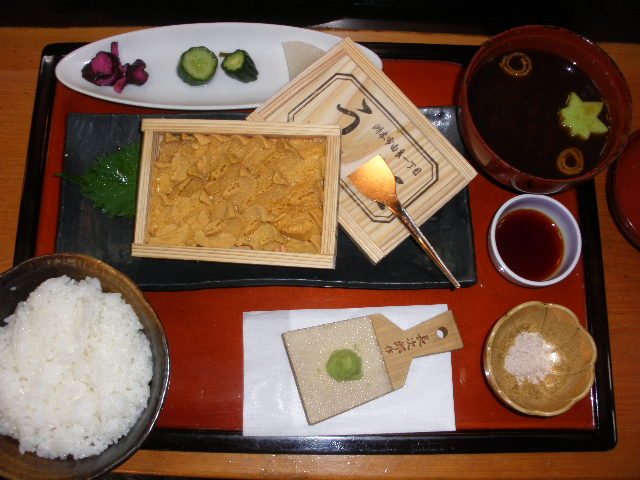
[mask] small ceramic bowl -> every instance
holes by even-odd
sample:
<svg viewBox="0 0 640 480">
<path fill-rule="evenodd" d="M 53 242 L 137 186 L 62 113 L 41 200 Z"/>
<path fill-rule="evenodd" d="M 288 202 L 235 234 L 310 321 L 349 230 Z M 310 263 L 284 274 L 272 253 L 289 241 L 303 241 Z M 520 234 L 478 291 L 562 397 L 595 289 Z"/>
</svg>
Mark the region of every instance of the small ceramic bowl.
<svg viewBox="0 0 640 480">
<path fill-rule="evenodd" d="M 484 351 L 484 373 L 490 386 L 499 399 L 512 408 L 524 414 L 548 417 L 564 413 L 589 392 L 594 382 L 597 352 L 595 342 L 573 312 L 563 306 L 534 301 L 522 304 L 514 308 L 496 322 L 487 339 Z"/>
<path fill-rule="evenodd" d="M 514 28 L 493 36 L 480 47 L 468 65 L 462 81 L 458 99 L 460 128 L 466 149 L 475 160 L 479 168 L 496 181 L 513 190 L 526 193 L 553 194 L 569 189 L 593 177 L 604 170 L 619 156 L 631 131 L 631 94 L 625 78 L 613 60 L 595 43 L 571 31 L 557 27 L 538 25 L 528 25 Z M 505 159 L 496 152 L 497 148 L 484 138 L 478 129 L 477 114 L 471 113 L 469 92 L 476 74 L 484 65 L 504 55 L 520 54 L 529 51 L 540 51 L 556 55 L 565 59 L 572 65 L 579 67 L 596 85 L 606 106 L 609 126 L 609 137 L 598 160 L 578 174 L 561 178 L 543 177 L 527 168 L 514 165 L 514 159 Z M 491 110 L 491 121 L 508 126 L 514 125 L 515 113 L 511 109 L 503 116 Z M 518 142 L 524 150 L 534 148 L 539 139 L 524 138 Z M 545 124 L 545 120 L 532 116 L 530 123 Z M 494 94 L 485 89 L 489 103 L 494 100 Z M 529 98 L 529 94 L 518 97 Z M 538 71 L 535 64 L 532 71 Z M 502 137 L 512 137 L 511 133 Z M 517 115 L 525 115 L 522 111 Z M 543 101 L 536 100 L 540 105 Z M 540 134 L 545 138 L 549 136 Z"/>
<path fill-rule="evenodd" d="M 0 434 L 0 477 L 13 480 L 22 479 L 50 480 L 63 479 L 89 479 L 97 477 L 115 468 L 135 453 L 151 431 L 160 413 L 169 384 L 170 364 L 168 345 L 163 327 L 155 312 L 133 281 L 123 274 L 101 261 L 86 255 L 61 253 L 32 258 L 0 275 L 0 326 L 4 326 L 3 319 L 13 313 L 18 303 L 26 299 L 35 288 L 47 279 L 66 275 L 77 280 L 90 276 L 100 280 L 103 291 L 121 293 L 123 299 L 131 305 L 143 326 L 143 331 L 149 340 L 153 359 L 152 376 L 148 404 L 128 434 L 99 454 L 81 459 L 48 459 L 39 457 L 30 452 L 20 453 L 17 440 Z"/>
<path fill-rule="evenodd" d="M 501 275 L 515 284 L 526 287 L 537 288 L 553 285 L 565 279 L 574 269 L 581 255 L 582 244 L 581 233 L 577 222 L 571 213 L 564 205 L 554 198 L 545 195 L 523 194 L 511 198 L 500 207 L 494 216 L 488 232 L 488 248 L 490 257 L 494 265 Z M 498 242 L 496 240 L 496 232 L 502 220 L 513 211 L 525 209 L 536 210 L 549 218 L 562 235 L 563 248 L 558 266 L 549 277 L 541 280 L 526 278 L 513 270 L 505 260 L 505 255 L 501 254 Z M 527 255 L 526 248 L 546 249 L 550 246 L 543 244 L 537 244 L 533 246 L 528 246 L 522 243 L 523 255 Z"/>
</svg>

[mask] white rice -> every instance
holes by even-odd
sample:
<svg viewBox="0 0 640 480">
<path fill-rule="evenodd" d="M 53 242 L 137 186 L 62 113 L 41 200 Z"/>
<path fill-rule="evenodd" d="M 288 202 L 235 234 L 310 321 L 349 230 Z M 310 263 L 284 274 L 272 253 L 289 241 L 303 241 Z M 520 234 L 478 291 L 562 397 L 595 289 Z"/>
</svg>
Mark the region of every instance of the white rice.
<svg viewBox="0 0 640 480">
<path fill-rule="evenodd" d="M 102 292 L 99 280 L 94 277 L 79 281 L 63 276 L 43 282 L 25 301 L 20 303 L 13 314 L 5 319 L 7 325 L 0 328 L 0 434 L 11 436 L 19 441 L 21 452 L 30 451 L 47 458 L 64 458 L 70 455 L 77 459 L 98 454 L 129 432 L 148 402 L 152 372 L 152 356 L 149 342 L 132 307 L 123 301 L 120 294 Z"/>
</svg>

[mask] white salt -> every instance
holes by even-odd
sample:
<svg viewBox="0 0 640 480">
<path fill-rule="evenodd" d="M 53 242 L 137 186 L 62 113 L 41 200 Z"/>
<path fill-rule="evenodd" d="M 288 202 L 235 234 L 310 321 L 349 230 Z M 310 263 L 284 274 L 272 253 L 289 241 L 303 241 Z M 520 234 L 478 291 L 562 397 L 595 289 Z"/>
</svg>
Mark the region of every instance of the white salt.
<svg viewBox="0 0 640 480">
<path fill-rule="evenodd" d="M 514 345 L 510 348 L 505 358 L 504 367 L 509 373 L 515 376 L 518 384 L 528 381 L 532 383 L 538 383 L 544 381 L 547 376 L 551 372 L 554 362 L 553 356 L 554 346 L 547 343 L 542 336 L 537 333 L 521 332 L 515 339 Z"/>
</svg>

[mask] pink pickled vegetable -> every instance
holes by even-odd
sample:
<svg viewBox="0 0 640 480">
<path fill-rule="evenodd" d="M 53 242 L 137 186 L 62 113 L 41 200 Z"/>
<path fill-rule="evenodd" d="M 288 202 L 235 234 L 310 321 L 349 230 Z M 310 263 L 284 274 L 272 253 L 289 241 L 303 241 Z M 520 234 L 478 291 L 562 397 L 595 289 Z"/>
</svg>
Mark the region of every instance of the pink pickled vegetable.
<svg viewBox="0 0 640 480">
<path fill-rule="evenodd" d="M 146 65 L 145 61 L 138 59 L 128 66 L 127 70 L 125 75 L 128 83 L 136 85 L 143 85 L 147 80 L 149 76 L 148 72 L 145 71 Z"/>
<path fill-rule="evenodd" d="M 122 66 L 118 55 L 113 53 L 114 50 L 117 52 L 117 44 L 115 48 L 112 43 L 112 52 L 101 51 L 88 63 L 82 68 L 82 76 L 87 80 L 99 86 L 112 85 L 122 76 Z"/>
<path fill-rule="evenodd" d="M 114 90 L 118 93 L 122 93 L 123 90 L 127 83 L 126 77 L 125 76 L 121 76 L 113 85 Z"/>
<path fill-rule="evenodd" d="M 93 84 L 100 86 L 112 86 L 117 93 L 121 93 L 127 84 L 142 85 L 147 81 L 149 74 L 145 71 L 146 65 L 144 61 L 138 59 L 131 64 L 122 64 L 119 57 L 118 42 L 111 42 L 111 52 L 102 51 L 98 52 L 94 58 L 82 68 L 82 77 Z"/>
</svg>

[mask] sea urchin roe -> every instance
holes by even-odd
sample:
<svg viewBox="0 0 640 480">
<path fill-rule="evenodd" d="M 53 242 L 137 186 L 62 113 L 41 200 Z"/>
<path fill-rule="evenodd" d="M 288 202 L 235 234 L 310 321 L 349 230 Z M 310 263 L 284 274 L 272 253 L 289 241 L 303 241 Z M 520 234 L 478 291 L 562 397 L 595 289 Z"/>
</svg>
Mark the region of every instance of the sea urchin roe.
<svg viewBox="0 0 640 480">
<path fill-rule="evenodd" d="M 157 245 L 194 246 L 213 248 L 238 248 L 267 251 L 313 253 L 320 252 L 323 211 L 323 184 L 326 153 L 326 141 L 316 138 L 269 138 L 258 135 L 253 136 L 208 134 L 188 134 L 174 135 L 168 132 L 163 138 L 153 172 L 148 233 L 148 243 Z"/>
<path fill-rule="evenodd" d="M 338 381 L 358 380 L 364 377 L 361 368 L 361 359 L 356 353 L 349 349 L 341 349 L 333 352 L 326 364 L 327 373 L 333 378 Z"/>
<path fill-rule="evenodd" d="M 516 337 L 514 343 L 508 351 L 504 361 L 504 366 L 505 370 L 514 376 L 519 385 L 525 381 L 536 384 L 544 381 L 551 372 L 554 364 L 553 351 L 554 353 L 554 347 L 546 342 L 540 334 L 528 332 L 521 332 Z"/>
</svg>

